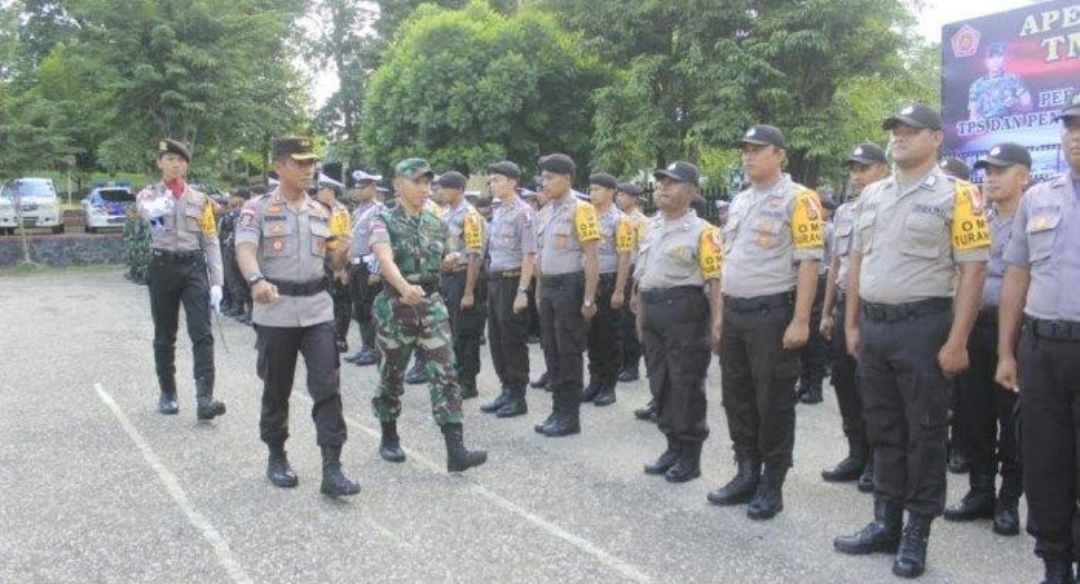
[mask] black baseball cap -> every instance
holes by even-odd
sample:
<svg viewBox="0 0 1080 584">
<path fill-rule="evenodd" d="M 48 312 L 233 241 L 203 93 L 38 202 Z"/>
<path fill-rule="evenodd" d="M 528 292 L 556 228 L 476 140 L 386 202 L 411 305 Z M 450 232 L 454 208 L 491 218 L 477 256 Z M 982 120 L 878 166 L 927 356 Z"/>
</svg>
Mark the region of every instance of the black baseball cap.
<svg viewBox="0 0 1080 584">
<path fill-rule="evenodd" d="M 553 153 L 539 158 L 538 164 L 541 170 L 566 175 L 574 175 L 576 167 L 571 157 L 561 153 Z"/>
<path fill-rule="evenodd" d="M 596 173 L 589 177 L 589 185 L 595 185 L 614 190 L 618 190 L 618 183 L 615 177 L 607 173 Z"/>
<path fill-rule="evenodd" d="M 638 184 L 631 182 L 617 184 L 617 191 L 635 197 L 639 197 L 643 195 L 644 189 Z"/>
<path fill-rule="evenodd" d="M 974 164 L 974 168 L 979 169 L 984 169 L 990 166 L 1002 168 L 1013 166 L 1018 164 L 1026 167 L 1030 169 L 1032 165 L 1032 159 L 1028 150 L 1024 147 L 1018 144 L 1010 142 L 1007 142 L 996 145 L 991 149 L 986 157 L 979 160 Z"/>
<path fill-rule="evenodd" d="M 970 179 L 970 169 L 966 162 L 958 158 L 953 157 L 943 159 L 939 162 L 939 166 L 943 172 L 948 175 L 965 181 Z"/>
<path fill-rule="evenodd" d="M 509 161 L 501 161 L 496 163 L 488 165 L 487 170 L 488 174 L 496 174 L 507 177 L 512 179 L 519 180 L 521 176 L 521 172 L 520 168 L 516 163 Z"/>
<path fill-rule="evenodd" d="M 454 171 L 449 171 L 440 175 L 433 183 L 437 186 L 458 190 L 464 190 L 467 183 L 467 178 L 461 173 Z"/>
<path fill-rule="evenodd" d="M 1080 117 L 1080 90 L 1074 94 L 1068 107 L 1064 109 L 1055 117 L 1055 121 L 1077 117 Z"/>
<path fill-rule="evenodd" d="M 157 151 L 158 152 L 157 157 L 160 159 L 164 154 L 171 153 L 176 154 L 182 157 L 190 164 L 191 160 L 191 154 L 189 148 L 180 141 L 168 138 L 166 138 L 159 141 Z"/>
<path fill-rule="evenodd" d="M 767 145 L 771 145 L 783 149 L 787 149 L 786 143 L 782 132 L 774 126 L 763 124 L 751 126 L 745 133 L 742 138 L 735 142 L 735 146 L 741 148 L 744 144 Z"/>
<path fill-rule="evenodd" d="M 942 120 L 939 113 L 925 104 L 919 103 L 914 103 L 904 107 L 896 114 L 884 120 L 882 126 L 883 130 L 890 130 L 900 124 L 906 125 L 913 128 L 922 129 L 940 130 L 942 127 Z"/>
<path fill-rule="evenodd" d="M 862 165 L 883 164 L 887 164 L 887 157 L 885 151 L 876 144 L 869 142 L 863 142 L 856 146 L 846 160 L 847 164 L 857 163 Z"/>
<path fill-rule="evenodd" d="M 274 139 L 272 146 L 272 158 L 276 161 L 286 157 L 299 161 L 318 160 L 319 156 L 313 153 L 313 142 L 311 138 L 298 136 L 287 136 Z"/>
<path fill-rule="evenodd" d="M 676 181 L 690 183 L 697 186 L 700 178 L 700 173 L 698 168 L 693 164 L 683 161 L 674 161 L 665 168 L 654 171 L 653 176 L 656 180 L 666 177 Z"/>
</svg>

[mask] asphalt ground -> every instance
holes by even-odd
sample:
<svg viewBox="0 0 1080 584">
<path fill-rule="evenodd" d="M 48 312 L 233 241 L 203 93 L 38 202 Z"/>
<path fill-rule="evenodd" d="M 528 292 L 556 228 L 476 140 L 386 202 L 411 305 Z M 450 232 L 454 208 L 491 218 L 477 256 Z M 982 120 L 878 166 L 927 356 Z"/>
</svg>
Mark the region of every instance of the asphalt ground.
<svg viewBox="0 0 1080 584">
<path fill-rule="evenodd" d="M 713 432 L 704 449 L 702 478 L 679 486 L 643 474 L 642 466 L 663 451 L 664 441 L 653 425 L 633 419 L 632 411 L 649 400 L 645 381 L 619 385 L 617 404 L 604 408 L 582 406 L 582 435 L 551 440 L 535 433 L 531 426 L 550 412 L 550 394 L 530 389 L 529 415 L 504 421 L 477 411 L 497 388 L 485 347 L 480 399 L 466 401 L 465 442 L 489 450 L 488 464 L 461 474 L 447 474 L 442 437 L 432 420 L 426 388 L 408 386 L 399 430 L 409 458 L 405 464 L 384 463 L 377 455 L 378 427 L 369 404 L 377 383 L 377 370 L 342 363 L 342 389 L 350 436 L 343 455 L 346 473 L 362 482 L 363 491 L 353 499 L 333 500 L 319 495 L 320 463 L 301 366 L 292 405 L 289 454 L 301 484 L 291 491 L 273 488 L 264 476 L 266 453 L 257 430 L 261 386 L 255 374 L 254 331 L 225 318 L 216 330 L 217 395 L 227 403 L 229 414 L 210 423 L 196 423 L 189 343 L 181 326 L 177 360 L 182 412 L 177 416 L 159 416 L 151 345 L 152 330 L 147 289 L 124 281 L 119 268 L 0 277 L 0 466 L 0 582 L 637 582 L 828 583 L 893 581 L 890 555 L 847 557 L 832 551 L 832 538 L 859 530 L 871 517 L 873 502 L 850 485 L 825 484 L 818 474 L 846 454 L 833 392 L 821 406 L 798 406 L 795 466 L 787 478 L 784 513 L 765 523 L 747 519 L 744 507 L 720 508 L 707 504 L 705 493 L 732 477 L 734 466 L 719 396 L 719 366 L 710 367 L 708 419 Z M 1036 583 L 1042 574 L 1028 535 L 1006 538 L 991 533 L 989 521 L 961 525 L 935 521 L 924 583 Z M 966 489 L 966 477 L 950 475 L 949 501 L 956 501 Z M 543 369 L 540 349 L 531 347 L 533 378 Z"/>
</svg>

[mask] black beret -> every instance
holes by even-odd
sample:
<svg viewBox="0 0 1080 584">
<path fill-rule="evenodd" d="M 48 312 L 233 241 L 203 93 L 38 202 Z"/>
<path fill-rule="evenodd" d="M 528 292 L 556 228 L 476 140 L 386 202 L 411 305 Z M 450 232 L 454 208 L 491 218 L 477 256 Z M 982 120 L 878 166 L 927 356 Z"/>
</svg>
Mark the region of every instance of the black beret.
<svg viewBox="0 0 1080 584">
<path fill-rule="evenodd" d="M 614 190 L 618 190 L 618 183 L 614 176 L 607 173 L 599 173 L 589 176 L 589 185 L 596 185 Z"/>
<path fill-rule="evenodd" d="M 553 153 L 540 158 L 538 164 L 541 170 L 566 175 L 573 175 L 576 168 L 574 162 L 569 156 L 559 153 Z"/>
<path fill-rule="evenodd" d="M 438 186 L 458 190 L 464 190 L 467 183 L 467 178 L 459 172 L 453 171 L 449 171 L 440 175 L 435 181 L 435 185 Z"/>
<path fill-rule="evenodd" d="M 496 174 L 517 180 L 521 178 L 521 171 L 519 166 L 513 162 L 509 161 L 502 161 L 489 165 L 487 169 L 488 174 Z"/>
<path fill-rule="evenodd" d="M 158 158 L 167 153 L 171 153 L 176 154 L 184 158 L 186 162 L 191 163 L 191 156 L 190 151 L 186 145 L 176 140 L 166 138 L 159 141 L 158 146 Z"/>
</svg>

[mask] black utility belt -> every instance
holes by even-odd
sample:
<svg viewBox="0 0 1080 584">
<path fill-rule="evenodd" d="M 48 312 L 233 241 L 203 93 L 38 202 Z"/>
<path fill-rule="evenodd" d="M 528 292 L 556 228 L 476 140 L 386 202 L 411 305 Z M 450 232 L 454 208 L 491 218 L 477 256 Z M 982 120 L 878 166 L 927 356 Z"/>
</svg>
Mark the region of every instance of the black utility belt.
<svg viewBox="0 0 1080 584">
<path fill-rule="evenodd" d="M 794 307 L 795 299 L 795 292 L 789 291 L 776 294 L 747 298 L 743 298 L 728 296 L 724 295 L 724 304 L 725 308 L 740 313 L 747 313 L 767 311 L 785 308 Z"/>
<path fill-rule="evenodd" d="M 898 304 L 880 304 L 863 302 L 862 309 L 864 316 L 871 321 L 889 323 L 910 320 L 923 316 L 945 313 L 952 309 L 953 303 L 952 298 L 938 297 L 913 302 Z"/>
<path fill-rule="evenodd" d="M 152 256 L 154 260 L 166 263 L 192 263 L 205 261 L 205 256 L 202 250 L 178 251 L 172 251 L 154 248 L 152 251 Z"/>
<path fill-rule="evenodd" d="M 521 272 L 521 268 L 513 268 L 515 269 L 510 269 L 494 271 L 489 271 L 488 273 L 490 278 L 504 278 L 508 279 L 513 278 L 520 278 Z"/>
<path fill-rule="evenodd" d="M 680 299 L 698 297 L 704 298 L 704 292 L 702 287 L 696 286 L 678 286 L 678 287 L 658 289 L 640 290 L 639 295 L 640 299 L 646 304 L 660 304 Z"/>
<path fill-rule="evenodd" d="M 542 285 L 547 286 L 561 286 L 582 281 L 584 280 L 584 272 L 571 272 L 571 273 L 552 275 L 543 275 L 541 278 Z"/>
<path fill-rule="evenodd" d="M 1025 319 L 1028 326 L 1036 337 L 1042 339 L 1055 341 L 1076 342 L 1080 342 L 1080 322 L 1065 321 L 1059 320 L 1048 320 L 1026 317 Z"/>
<path fill-rule="evenodd" d="M 312 296 L 327 290 L 327 283 L 326 279 L 320 279 L 307 282 L 300 282 L 280 280 L 268 278 L 265 280 L 276 287 L 279 294 L 287 296 L 302 297 Z"/>
</svg>

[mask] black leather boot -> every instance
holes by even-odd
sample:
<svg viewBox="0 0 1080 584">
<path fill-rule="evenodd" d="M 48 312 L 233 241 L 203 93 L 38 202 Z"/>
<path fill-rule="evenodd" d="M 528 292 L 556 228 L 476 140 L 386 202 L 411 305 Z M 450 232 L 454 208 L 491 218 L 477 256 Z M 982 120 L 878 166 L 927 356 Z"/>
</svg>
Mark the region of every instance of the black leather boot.
<svg viewBox="0 0 1080 584">
<path fill-rule="evenodd" d="M 342 446 L 322 446 L 323 470 L 322 482 L 319 493 L 332 497 L 349 496 L 357 495 L 362 489 L 358 483 L 347 478 L 342 472 L 340 458 Z"/>
<path fill-rule="evenodd" d="M 475 378 L 470 380 L 460 379 L 462 395 L 461 394 L 462 399 L 470 399 L 478 397 L 479 395 L 476 384 Z"/>
<path fill-rule="evenodd" d="M 553 410 L 546 419 L 539 423 L 534 425 L 534 430 L 538 433 L 544 434 L 546 428 L 549 426 L 559 417 L 559 413 L 557 411 Z"/>
<path fill-rule="evenodd" d="M 874 466 L 873 459 L 871 456 L 858 480 L 857 487 L 860 492 L 867 493 L 874 493 Z"/>
<path fill-rule="evenodd" d="M 578 413 L 560 413 L 548 424 L 542 428 L 541 433 L 548 437 L 560 437 L 578 434 L 580 433 L 580 419 Z"/>
<path fill-rule="evenodd" d="M 510 399 L 510 391 L 505 385 L 501 389 L 501 393 L 491 402 L 480 406 L 480 411 L 487 413 L 494 413 L 504 406 Z"/>
<path fill-rule="evenodd" d="M 425 363 L 419 360 L 417 360 L 412 367 L 406 373 L 404 377 L 404 383 L 411 385 L 423 384 L 428 382 L 428 376 Z"/>
<path fill-rule="evenodd" d="M 645 406 L 634 411 L 635 417 L 640 420 L 656 422 L 659 413 L 658 408 L 653 401 L 649 401 Z"/>
<path fill-rule="evenodd" d="M 682 440 L 681 442 L 681 449 L 680 454 L 676 462 L 665 474 L 665 481 L 673 483 L 684 483 L 694 479 L 700 477 L 701 473 L 700 468 L 700 457 L 703 443 L 700 441 L 688 441 Z"/>
<path fill-rule="evenodd" d="M 666 435 L 667 443 L 667 448 L 654 463 L 644 465 L 644 473 L 651 475 L 660 475 L 665 473 L 676 464 L 681 453 L 681 449 L 682 443 L 671 435 Z"/>
<path fill-rule="evenodd" d="M 875 500 L 874 509 L 874 520 L 861 530 L 853 535 L 837 537 L 834 541 L 834 548 L 841 553 L 852 555 L 860 555 L 874 553 L 896 553 L 899 548 L 902 527 L 903 509 L 901 505 L 890 503 L 880 500 Z"/>
<path fill-rule="evenodd" d="M 707 498 L 710 503 L 722 506 L 736 505 L 748 503 L 754 495 L 760 479 L 760 462 L 754 457 L 742 453 L 736 455 L 737 472 L 734 478 L 725 485 L 708 493 Z"/>
<path fill-rule="evenodd" d="M 213 377 L 209 376 L 195 379 L 197 393 L 197 420 L 210 420 L 226 413 L 226 407 L 224 403 L 213 398 Z"/>
<path fill-rule="evenodd" d="M 347 356 L 343 358 L 344 361 L 350 363 L 357 363 L 363 354 L 365 349 L 362 348 L 352 355 Z"/>
<path fill-rule="evenodd" d="M 750 519 L 759 520 L 766 520 L 772 518 L 783 510 L 783 500 L 782 491 L 788 469 L 770 466 L 766 466 L 761 476 L 756 491 L 747 508 L 747 515 Z"/>
<path fill-rule="evenodd" d="M 358 358 L 355 362 L 356 365 L 361 366 L 377 365 L 380 361 L 380 354 L 377 348 L 372 347 L 368 347 L 363 350 Z"/>
<path fill-rule="evenodd" d="M 639 369 L 638 365 L 631 365 L 633 366 L 628 366 L 621 371 L 618 377 L 618 382 L 630 382 L 637 381 L 640 377 Z"/>
<path fill-rule="evenodd" d="M 593 401 L 594 405 L 599 406 L 606 406 L 616 403 L 615 382 L 611 382 L 602 386 Z"/>
<path fill-rule="evenodd" d="M 497 417 L 502 418 L 514 417 L 526 414 L 528 410 L 524 388 L 516 390 L 510 390 L 508 401 L 495 412 Z"/>
<path fill-rule="evenodd" d="M 847 457 L 831 469 L 822 470 L 821 475 L 826 482 L 850 482 L 858 480 L 867 465 L 867 449 L 863 446 L 849 442 L 849 453 Z"/>
<path fill-rule="evenodd" d="M 286 452 L 283 446 L 274 445 L 269 447 L 269 455 L 266 475 L 273 485 L 280 488 L 292 488 L 297 486 L 298 482 L 298 478 L 292 469 L 288 461 Z"/>
<path fill-rule="evenodd" d="M 545 372 L 537 380 L 530 382 L 530 387 L 537 389 L 541 389 L 545 388 L 548 384 L 549 376 L 547 372 Z"/>
<path fill-rule="evenodd" d="M 892 568 L 893 573 L 897 576 L 905 578 L 918 578 L 925 570 L 927 549 L 932 520 L 932 516 L 909 512 L 908 521 L 903 530 L 898 554 Z"/>
<path fill-rule="evenodd" d="M 379 449 L 379 454 L 385 461 L 389 462 L 400 463 L 406 461 L 406 456 L 400 446 L 400 442 L 396 427 L 396 421 L 380 422 L 382 433 Z"/>
<path fill-rule="evenodd" d="M 822 387 L 822 383 L 820 382 L 813 382 L 808 385 L 805 391 L 798 396 L 801 403 L 809 405 L 818 404 L 823 401 Z"/>
<path fill-rule="evenodd" d="M 1002 484 L 998 495 L 993 518 L 992 530 L 999 535 L 1011 536 L 1019 534 L 1020 524 L 1018 509 L 1018 501 L 1022 491 L 1020 475 L 1013 473 L 1007 474 L 1002 473 Z"/>
<path fill-rule="evenodd" d="M 1073 569 L 1072 564 L 1068 560 L 1057 558 L 1043 558 L 1045 578 L 1042 584 L 1075 584 Z"/>
<path fill-rule="evenodd" d="M 982 469 L 977 470 L 971 469 L 969 476 L 969 491 L 958 504 L 947 507 L 944 511 L 944 518 L 949 521 L 964 522 L 993 517 L 995 509 L 994 480 L 994 474 L 988 470 Z"/>
<path fill-rule="evenodd" d="M 447 464 L 448 472 L 460 472 L 484 464 L 487 459 L 487 452 L 482 450 L 471 451 L 466 449 L 463 443 L 463 428 L 461 424 L 447 423 L 442 426 L 447 452 Z"/>
<path fill-rule="evenodd" d="M 584 390 L 581 399 L 582 403 L 586 403 L 593 402 L 602 389 L 598 382 L 591 380 Z"/>
<path fill-rule="evenodd" d="M 159 376 L 159 383 L 160 391 L 158 408 L 160 413 L 164 415 L 176 415 L 179 411 L 177 396 L 177 388 L 174 376 Z"/>
</svg>

